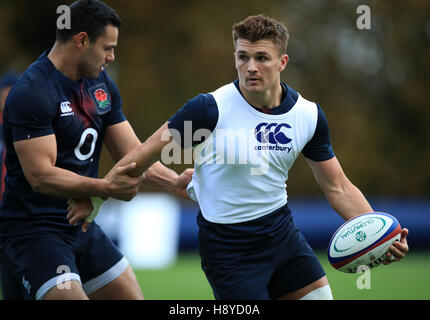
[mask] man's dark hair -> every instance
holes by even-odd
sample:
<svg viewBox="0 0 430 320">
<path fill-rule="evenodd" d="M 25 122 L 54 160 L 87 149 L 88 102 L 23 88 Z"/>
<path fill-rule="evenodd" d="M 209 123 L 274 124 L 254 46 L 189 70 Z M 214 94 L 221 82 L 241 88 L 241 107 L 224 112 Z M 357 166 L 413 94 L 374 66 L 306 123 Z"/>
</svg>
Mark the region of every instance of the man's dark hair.
<svg viewBox="0 0 430 320">
<path fill-rule="evenodd" d="M 286 53 L 289 36 L 287 28 L 281 23 L 274 19 L 261 14 L 260 15 L 250 16 L 244 20 L 233 25 L 233 32 L 232 32 L 234 44 L 234 48 L 236 49 L 237 39 L 244 39 L 253 42 L 260 40 L 271 40 L 277 47 L 281 55 Z"/>
<path fill-rule="evenodd" d="M 106 25 L 112 25 L 119 28 L 121 26 L 122 22 L 116 11 L 102 2 L 97 0 L 78 0 L 70 5 L 71 19 L 71 29 L 57 29 L 56 34 L 56 38 L 60 43 L 64 43 L 71 39 L 75 35 L 81 32 L 86 32 L 91 42 L 95 42 L 99 37 L 104 35 Z"/>
</svg>

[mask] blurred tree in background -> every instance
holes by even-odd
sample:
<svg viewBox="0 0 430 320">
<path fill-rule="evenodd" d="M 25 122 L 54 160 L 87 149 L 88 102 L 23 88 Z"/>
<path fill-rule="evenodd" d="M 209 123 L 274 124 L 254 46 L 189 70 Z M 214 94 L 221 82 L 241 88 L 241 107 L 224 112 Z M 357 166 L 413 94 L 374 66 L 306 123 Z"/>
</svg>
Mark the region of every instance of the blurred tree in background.
<svg viewBox="0 0 430 320">
<path fill-rule="evenodd" d="M 207 1 L 187 0 L 169 1 L 108 0 L 104 1 L 117 10 L 123 20 L 115 63 L 107 69 L 119 86 L 124 102 L 124 112 L 143 141 L 189 99 L 200 93 L 209 92 L 228 82 L 235 80 L 231 26 L 249 15 L 263 13 L 284 22 L 290 32 L 288 51 L 290 61 L 281 78 L 308 99 L 320 103 L 329 121 L 334 150 L 349 178 L 368 195 L 381 196 L 423 197 L 430 195 L 430 131 L 428 123 L 430 119 L 430 1 L 419 0 L 397 1 L 314 0 L 291 1 L 287 0 Z M 55 41 L 56 8 L 67 1 L 0 0 L 0 72 L 13 68 L 22 71 Z M 320 191 L 304 161 L 299 159 L 290 175 L 289 195 L 321 195 Z M 358 5 L 367 4 L 371 10 L 371 30 L 359 30 L 356 26 Z M 105 150 L 99 172 L 103 175 L 113 164 Z M 171 168 L 181 172 L 187 165 L 178 165 Z"/>
</svg>

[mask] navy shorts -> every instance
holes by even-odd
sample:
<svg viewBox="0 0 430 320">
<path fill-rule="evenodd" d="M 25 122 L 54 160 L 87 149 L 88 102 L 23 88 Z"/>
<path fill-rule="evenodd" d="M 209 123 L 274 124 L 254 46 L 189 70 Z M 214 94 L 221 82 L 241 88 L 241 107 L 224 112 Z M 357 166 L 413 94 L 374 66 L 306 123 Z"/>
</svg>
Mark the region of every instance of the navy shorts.
<svg viewBox="0 0 430 320">
<path fill-rule="evenodd" d="M 91 293 L 115 279 L 126 269 L 129 263 L 109 238 L 94 221 L 85 234 L 79 229 L 69 232 L 56 232 L 52 231 L 17 237 L 9 237 L 0 239 L 0 247 L 2 255 L 2 269 L 11 273 L 14 279 L 2 284 L 6 297 L 15 298 L 8 293 L 16 290 L 16 283 L 20 284 L 22 289 L 33 299 L 42 299 L 49 290 L 55 286 L 59 288 L 67 288 L 65 281 L 79 281 L 87 295 Z M 8 289 L 7 284 L 13 286 Z"/>
<path fill-rule="evenodd" d="M 6 256 L 3 255 L 0 250 L 0 271 L 1 281 L 0 279 L 1 286 L 2 300 L 32 300 L 25 289 L 22 285 L 14 275 L 13 266 L 13 262 L 9 260 Z"/>
<path fill-rule="evenodd" d="M 254 220 L 235 224 L 222 224 L 212 223 L 204 219 L 200 211 L 197 217 L 197 222 L 199 226 L 199 246 L 202 268 L 212 288 L 216 299 L 229 300 L 259 300 L 276 299 L 288 293 L 299 289 L 323 277 L 325 273 L 315 254 L 300 231 L 295 225 L 289 207 L 286 205 L 272 213 Z"/>
</svg>

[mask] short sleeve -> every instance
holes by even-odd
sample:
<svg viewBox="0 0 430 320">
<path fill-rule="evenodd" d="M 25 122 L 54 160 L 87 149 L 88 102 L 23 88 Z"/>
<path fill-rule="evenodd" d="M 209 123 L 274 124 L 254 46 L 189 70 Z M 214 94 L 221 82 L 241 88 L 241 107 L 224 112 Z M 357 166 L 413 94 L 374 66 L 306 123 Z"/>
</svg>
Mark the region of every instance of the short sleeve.
<svg viewBox="0 0 430 320">
<path fill-rule="evenodd" d="M 181 137 L 180 145 L 184 148 L 190 147 L 191 145 L 185 141 L 187 136 L 194 137 L 195 132 L 200 129 L 206 129 L 208 133 L 212 133 L 215 128 L 218 121 L 218 108 L 215 100 L 211 94 L 200 94 L 187 102 L 178 112 L 169 119 L 168 125 L 173 137 Z M 202 139 L 197 141 L 192 140 L 192 146 L 202 143 L 205 139 L 203 134 Z M 172 129 L 179 133 L 179 135 L 172 134 Z M 186 132 L 190 127 L 190 133 Z"/>
<path fill-rule="evenodd" d="M 105 72 L 106 79 L 106 83 L 111 99 L 111 105 L 112 109 L 111 110 L 107 115 L 106 119 L 107 123 L 108 126 L 122 122 L 126 120 L 126 118 L 123 112 L 122 107 L 122 99 L 118 88 L 114 81 L 111 79 L 109 75 Z"/>
<path fill-rule="evenodd" d="M 335 154 L 334 154 L 331 143 L 330 138 L 328 123 L 327 119 L 319 104 L 317 104 L 318 112 L 318 118 L 315 132 L 312 138 L 305 146 L 302 151 L 303 155 L 307 158 L 314 161 L 324 161 L 333 158 Z"/>
<path fill-rule="evenodd" d="M 56 109 L 54 104 L 45 91 L 32 82 L 24 82 L 14 87 L 13 87 L 9 93 L 5 106 L 5 120 L 11 128 L 12 140 L 16 141 L 55 134 L 52 126 L 53 120 L 56 115 Z"/>
</svg>

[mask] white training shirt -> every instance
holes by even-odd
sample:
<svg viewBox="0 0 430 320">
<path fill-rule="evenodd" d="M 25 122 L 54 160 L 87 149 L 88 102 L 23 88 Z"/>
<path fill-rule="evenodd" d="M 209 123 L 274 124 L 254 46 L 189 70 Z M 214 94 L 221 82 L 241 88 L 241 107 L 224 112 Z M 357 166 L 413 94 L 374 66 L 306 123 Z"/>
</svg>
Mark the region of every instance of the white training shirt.
<svg viewBox="0 0 430 320">
<path fill-rule="evenodd" d="M 274 211 L 287 203 L 286 181 L 288 177 L 288 172 L 304 147 L 313 137 L 317 125 L 318 109 L 316 104 L 305 99 L 300 95 L 292 108 L 286 113 L 277 115 L 265 114 L 254 109 L 243 97 L 234 84 L 230 83 L 211 93 L 217 104 L 219 116 L 215 129 L 209 137 L 202 143 L 194 147 L 195 169 L 192 181 L 186 190 L 190 196 L 199 202 L 200 207 L 203 217 L 210 222 L 226 224 L 243 222 L 259 218 Z"/>
</svg>

